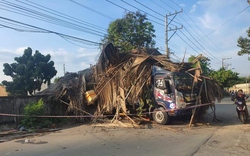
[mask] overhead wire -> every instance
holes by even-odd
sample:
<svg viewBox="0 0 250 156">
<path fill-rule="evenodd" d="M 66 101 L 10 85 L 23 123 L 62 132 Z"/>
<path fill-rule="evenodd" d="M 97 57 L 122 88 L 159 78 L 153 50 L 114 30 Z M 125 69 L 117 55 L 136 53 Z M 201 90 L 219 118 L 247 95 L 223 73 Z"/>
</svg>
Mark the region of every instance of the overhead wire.
<svg viewBox="0 0 250 156">
<path fill-rule="evenodd" d="M 150 10 L 154 12 L 154 13 L 158 13 L 157 14 L 162 16 L 165 17 L 165 16 L 155 11 L 141 3 L 136 0 L 133 0 L 136 2 Z M 163 3 L 165 4 L 164 1 Z M 155 4 L 156 4 L 156 3 L 155 2 Z M 186 37 L 187 37 L 187 36 L 186 35 Z M 190 41 L 191 41 L 191 40 L 190 39 Z M 192 41 L 192 43 L 193 43 L 193 42 Z"/>
<path fill-rule="evenodd" d="M 189 21 L 188 23 L 184 17 L 183 19 L 183 17 L 180 13 L 180 17 L 181 17 L 184 22 L 185 20 L 185 24 L 186 22 L 192 30 L 199 36 L 200 36 L 197 32 L 189 23 Z M 213 48 L 214 51 L 213 45 L 212 47 L 208 42 L 207 44 L 207 41 L 203 40 L 199 40 L 201 41 L 207 45 L 209 49 L 212 49 Z M 192 19 L 186 12 L 184 9 L 184 12 L 195 25 L 200 29 L 197 25 Z M 207 50 L 204 48 L 205 50 L 206 51 L 212 56 L 217 59 L 216 57 Z M 190 32 L 184 27 L 184 28 L 190 35 Z M 195 42 L 200 43 L 198 41 Z M 178 6 L 178 7 L 182 8 L 179 6 Z M 177 5 L 175 2 L 174 3 Z M 178 18 L 177 20 L 179 21 Z M 194 36 L 193 38 L 195 39 Z M 157 4 L 156 2 L 155 4 Z M 193 36 L 192 34 L 191 36 Z"/>
<path fill-rule="evenodd" d="M 11 22 L 26 26 L 40 30 L 40 33 L 48 33 L 55 34 L 61 37 L 68 38 L 72 40 L 77 41 L 83 43 L 87 43 L 91 45 L 96 45 L 94 46 L 98 45 L 98 46 L 102 44 L 94 41 L 92 41 L 88 40 L 73 36 L 57 32 L 49 30 L 35 26 L 21 22 L 7 18 L 0 16 L 0 19 L 5 20 L 9 22 Z M 39 32 L 38 30 L 37 32 Z M 3 24 L 2 25 L 3 27 Z"/>
<path fill-rule="evenodd" d="M 218 49 L 226 55 L 226 53 L 216 44 L 207 36 L 207 37 L 201 37 L 201 39 L 205 41 L 204 38 L 206 38 Z M 184 9 L 184 12 L 195 25 L 200 31 L 204 36 L 206 36 L 206 35 L 201 29 L 193 20 L 186 12 Z M 172 0 L 171 0 L 174 4 L 180 8 L 181 8 L 177 3 Z M 223 25 L 229 22 L 230 21 L 226 22 L 223 24 Z M 212 47 L 214 46 L 209 45 Z M 245 9 L 242 10 L 245 11 Z"/>
<path fill-rule="evenodd" d="M 203 53 L 201 49 L 199 48 L 201 47 L 199 47 L 192 41 L 191 40 L 188 36 L 187 38 L 187 35 L 180 30 L 180 31 L 184 37 L 185 36 L 195 47 L 199 50 L 201 51 L 199 53 L 197 50 L 192 47 L 190 47 L 194 50 L 196 51 L 194 52 L 197 52 L 199 54 Z M 215 61 L 211 59 L 210 60 L 210 61 L 215 63 L 220 64 L 220 62 Z M 190 44 L 187 45 L 192 46 Z M 183 41 L 185 40 L 183 39 L 182 39 Z M 179 34 L 178 36 L 180 37 Z M 185 43 L 187 43 L 186 41 Z"/>
<path fill-rule="evenodd" d="M 7 28 L 13 28 L 14 30 L 22 32 L 25 31 L 29 32 L 27 31 L 34 32 L 46 32 L 44 31 L 37 31 L 37 29 L 33 29 L 29 27 L 18 24 L 13 23 L 2 20 L 0 20 L 0 22 L 8 24 L 6 25 L 2 25 L 1 23 L 2 27 Z M 21 27 L 22 28 L 16 28 L 14 29 L 14 27 Z M 10 26 L 15 26 L 13 27 Z M 24 30 L 25 29 L 27 30 Z"/>
<path fill-rule="evenodd" d="M 108 2 L 120 8 L 121 8 L 126 11 L 131 12 L 133 13 L 134 12 L 121 6 L 108 0 L 105 0 Z M 147 19 L 150 21 L 162 26 L 166 26 L 163 24 L 158 22 L 151 19 Z"/>
<path fill-rule="evenodd" d="M 204 49 L 205 49 L 206 53 L 211 55 L 216 61 L 220 62 L 221 61 L 217 59 L 219 58 L 217 58 L 212 54 L 208 52 L 210 51 L 208 51 L 204 48 L 205 47 L 201 45 L 198 40 L 196 40 L 194 36 L 186 29 L 185 29 L 189 34 L 199 45 L 200 46 Z M 164 17 L 165 16 L 153 10 L 141 3 L 136 0 L 134 0 L 134 1 L 150 10 L 153 12 L 158 14 L 159 15 Z M 123 1 L 125 0 L 121 0 L 121 1 L 134 8 L 138 9 L 138 10 L 143 12 L 146 13 L 146 12 L 136 7 L 131 4 L 128 4 L 130 3 Z M 189 41 L 191 41 L 191 43 L 195 45 L 197 49 L 198 48 L 202 53 L 202 51 L 197 45 L 186 36 L 186 39 L 187 37 Z M 165 5 L 167 3 L 165 3 L 162 1 Z M 158 19 L 160 18 L 155 18 Z M 150 13 L 149 15 L 151 15 Z M 154 15 L 153 17 L 155 17 Z"/>
<path fill-rule="evenodd" d="M 148 9 L 157 14 L 163 17 L 165 17 L 165 16 L 155 11 L 141 3 L 136 0 L 134 0 L 134 1 Z M 193 37 L 191 33 L 189 33 L 197 42 L 197 43 L 204 48 L 201 44 L 199 44 L 199 42 Z M 194 44 L 187 36 L 186 37 Z M 127 4 L 131 6 L 130 4 L 126 3 Z M 125 2 L 123 0 L 121 1 Z M 196 47 L 198 48 L 197 45 Z M 138 7 L 137 9 L 139 9 Z M 140 11 L 142 11 L 141 9 Z M 215 59 L 217 59 L 216 57 Z M 155 4 L 156 4 L 156 3 L 155 2 Z M 165 3 L 164 2 L 164 4 L 165 4 Z M 145 11 L 144 10 L 144 12 L 145 12 Z M 202 50 L 201 49 L 201 51 L 202 51 Z M 213 55 L 212 54 L 212 56 L 213 56 Z"/>
<path fill-rule="evenodd" d="M 149 13 L 142 10 L 137 7 L 136 7 L 133 5 L 123 0 L 121 0 L 122 2 L 140 11 L 146 14 L 147 14 L 147 15 L 159 20 L 160 21 L 164 22 L 165 24 L 165 20 L 162 20 L 162 19 L 155 16 L 151 14 L 149 14 Z M 174 22 L 180 25 L 181 25 L 181 24 L 175 21 L 172 22 Z M 160 15 L 163 16 L 165 19 L 165 16 L 164 15 Z"/>
<path fill-rule="evenodd" d="M 166 3 L 164 1 L 160 0 L 162 3 L 174 10 L 176 9 Z"/>
<path fill-rule="evenodd" d="M 209 44 L 206 40 L 202 39 L 199 40 L 199 41 L 204 43 L 204 45 L 206 45 L 209 49 L 213 51 L 217 51 L 214 47 Z M 189 26 L 193 31 L 194 32 L 199 36 L 200 36 L 196 30 L 184 19 L 186 18 L 183 18 L 180 14 L 180 16 Z M 223 57 L 224 57 L 220 52 L 219 54 Z M 190 33 L 187 29 L 186 31 L 189 33 Z M 214 54 L 213 57 L 215 57 Z M 189 18 L 191 18 L 190 16 Z"/>
<path fill-rule="evenodd" d="M 198 42 L 199 46 L 203 48 L 203 50 L 206 50 L 204 51 L 211 55 L 214 59 L 220 62 L 221 61 L 208 51 L 206 49 L 203 45 L 201 45 L 197 39 L 184 27 L 184 31 L 185 29 L 188 33 L 196 42 L 197 44 Z"/>
<path fill-rule="evenodd" d="M 39 12 L 26 7 L 15 4 L 16 3 L 6 2 L 0 1 L 1 4 L 0 5 L 5 7 L 3 9 L 26 16 L 41 20 L 47 22 L 61 26 L 62 26 L 76 30 L 88 33 L 99 36 L 103 37 L 103 33 L 93 29 L 89 28 L 76 24 L 51 16 L 50 15 Z M 14 10 L 8 10 L 10 9 L 15 9 Z M 8 9 L 5 8 L 10 8 Z"/>
<path fill-rule="evenodd" d="M 231 18 L 222 24 L 212 31 L 203 37 L 206 37 L 213 33 L 221 27 L 223 26 L 232 20 L 236 17 L 240 15 L 242 13 L 249 8 L 250 8 L 250 4 L 249 6 L 245 8 Z"/>
<path fill-rule="evenodd" d="M 47 7 L 43 5 L 37 4 L 39 3 L 32 2 L 29 0 L 25 0 L 28 2 L 32 4 L 34 4 L 33 6 L 34 8 L 34 5 L 37 6 L 39 6 L 39 9 L 41 9 L 52 14 L 65 18 L 69 20 L 74 21 L 78 23 L 82 23 L 81 24 L 89 26 L 101 31 L 107 31 L 107 29 L 97 25 L 87 22 L 77 18 L 63 13 L 52 9 Z"/>
<path fill-rule="evenodd" d="M 199 46 L 203 48 L 206 52 L 207 53 L 209 54 L 218 61 L 219 61 L 218 58 L 217 58 L 207 50 L 206 49 L 205 47 L 201 45 L 197 39 L 184 27 L 184 30 L 187 31 L 190 36 L 195 40 L 198 45 L 199 43 Z M 163 9 L 167 11 L 166 9 L 161 6 L 157 3 L 151 0 L 152 2 Z M 174 8 L 165 3 L 166 2 L 160 1 L 162 2 L 173 9 L 174 9 Z M 186 36 L 189 40 L 190 41 L 193 43 L 191 44 L 196 44 L 190 40 L 187 36 Z M 198 49 L 202 51 L 200 48 Z M 198 47 L 197 45 L 196 47 Z"/>
<path fill-rule="evenodd" d="M 87 9 L 100 15 L 111 20 L 114 20 L 114 18 L 110 16 L 100 12 L 96 10 L 86 6 L 81 3 L 77 2 L 73 0 L 68 0 L 71 1 L 73 3 L 74 3 L 82 7 Z"/>
<path fill-rule="evenodd" d="M 134 1 L 148 9 L 157 14 L 165 18 L 165 16 L 156 11 L 145 5 L 136 0 L 134 0 Z"/>
</svg>

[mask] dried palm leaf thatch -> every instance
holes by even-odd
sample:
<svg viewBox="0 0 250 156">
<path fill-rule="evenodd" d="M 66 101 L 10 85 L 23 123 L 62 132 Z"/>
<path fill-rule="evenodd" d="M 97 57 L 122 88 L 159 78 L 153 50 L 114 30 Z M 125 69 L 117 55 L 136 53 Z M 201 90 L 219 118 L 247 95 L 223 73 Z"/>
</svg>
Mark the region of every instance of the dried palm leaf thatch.
<svg viewBox="0 0 250 156">
<path fill-rule="evenodd" d="M 68 103 L 68 110 L 66 111 L 72 112 L 77 115 L 82 115 L 83 113 L 84 112 L 78 110 L 85 110 L 86 104 L 87 104 L 85 96 L 86 88 L 86 84 L 85 79 L 84 72 L 78 74 L 76 73 L 66 73 L 65 76 L 61 77 L 58 81 L 57 83 L 50 85 L 50 87 L 43 91 L 37 94 L 44 95 L 49 95 L 49 99 L 50 98 L 53 100 L 63 100 L 64 103 Z"/>
<path fill-rule="evenodd" d="M 96 115 L 102 115 L 104 112 L 109 113 L 116 109 L 118 105 L 122 104 L 123 111 L 125 108 L 126 110 L 125 101 L 127 105 L 133 105 L 141 99 L 145 98 L 145 92 L 150 90 L 152 66 L 156 65 L 170 71 L 176 71 L 185 72 L 191 68 L 191 63 L 175 63 L 170 61 L 165 55 L 161 55 L 157 50 L 142 48 L 133 50 L 127 53 L 120 53 L 112 44 L 108 44 L 103 50 L 97 62 L 93 67 L 77 73 L 67 73 L 64 77 L 60 78 L 56 84 L 52 85 L 46 90 L 39 94 L 48 94 L 52 98 L 56 100 L 60 100 L 62 99 L 69 103 L 68 111 L 72 111 L 76 114 L 82 114 L 83 110 L 87 107 L 87 103 L 85 95 L 86 90 L 94 90 L 98 98 L 96 102 L 97 106 Z M 215 82 L 205 77 L 199 79 L 201 80 L 206 79 L 206 84 L 202 91 L 201 95 L 203 100 L 202 103 L 214 101 L 216 97 L 219 102 L 223 96 L 221 89 Z M 195 72 L 188 72 L 194 76 Z"/>
<path fill-rule="evenodd" d="M 96 65 L 94 74 L 95 78 L 95 82 L 98 82 L 94 89 L 98 96 L 99 94 L 98 103 L 98 114 L 105 112 L 111 112 L 116 106 L 117 100 L 120 94 L 118 89 L 122 88 L 124 90 L 125 98 L 127 104 L 134 104 L 140 99 L 142 92 L 142 87 L 145 85 L 150 85 L 150 78 L 151 74 L 152 66 L 155 65 L 162 67 L 167 70 L 172 71 L 179 71 L 183 69 L 187 64 L 184 65 L 171 62 L 168 58 L 160 53 L 154 49 L 149 49 L 143 48 L 139 49 L 135 49 L 127 53 L 120 53 L 112 44 L 108 44 L 103 51 Z"/>
<path fill-rule="evenodd" d="M 112 44 L 108 44 L 101 54 L 99 59 L 95 67 L 94 78 L 97 84 L 94 88 L 95 92 L 99 95 L 98 102 L 98 107 L 97 114 L 101 114 L 104 112 L 111 112 L 116 106 L 118 102 L 117 99 L 120 99 L 120 93 L 121 87 L 124 92 L 126 103 L 132 105 L 138 102 L 142 95 L 142 87 L 148 88 L 150 87 L 152 66 L 156 65 L 165 69 L 169 71 L 176 71 L 185 72 L 192 68 L 190 63 L 175 63 L 170 61 L 165 55 L 161 55 L 157 50 L 153 49 L 139 48 L 141 49 L 135 49 L 127 53 L 120 53 Z M 223 93 L 221 89 L 217 84 L 217 83 L 208 78 L 202 78 L 207 81 L 201 92 L 202 99 L 202 103 L 210 103 L 214 101 L 216 97 L 219 102 L 223 97 Z M 192 72 L 188 72 L 195 77 L 195 70 Z M 209 108 L 204 107 L 205 110 Z M 201 78 L 197 80 L 202 80 Z"/>
<path fill-rule="evenodd" d="M 219 120 L 217 119 L 216 119 L 215 110 L 215 103 L 216 101 L 220 103 L 224 96 L 223 93 L 223 89 L 213 80 L 207 77 L 201 76 L 202 80 L 203 81 L 199 81 L 199 84 L 203 83 L 203 86 L 201 92 L 201 103 L 203 104 L 212 103 L 211 105 L 207 105 L 199 108 L 198 112 L 197 113 L 197 119 L 201 118 L 202 115 L 206 114 L 207 110 L 210 108 L 212 109 L 214 114 L 214 118 L 213 120 Z"/>
</svg>

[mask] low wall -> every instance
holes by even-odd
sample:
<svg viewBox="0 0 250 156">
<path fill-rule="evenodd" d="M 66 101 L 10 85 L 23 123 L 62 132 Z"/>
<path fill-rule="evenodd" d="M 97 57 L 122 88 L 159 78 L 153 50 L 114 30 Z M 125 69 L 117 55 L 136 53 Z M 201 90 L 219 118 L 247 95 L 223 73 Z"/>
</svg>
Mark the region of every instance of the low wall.
<svg viewBox="0 0 250 156">
<path fill-rule="evenodd" d="M 40 99 L 42 98 L 44 102 L 48 109 L 47 110 L 48 112 L 52 112 L 51 107 L 50 103 L 51 103 L 46 96 L 25 96 L 19 97 L 7 96 L 3 96 L 5 97 L 0 97 L 0 113 L 9 114 L 13 114 L 22 115 L 24 110 L 24 107 L 30 103 L 31 102 L 36 102 Z M 14 123 L 12 122 L 19 123 L 20 123 L 20 117 L 5 116 L 1 116 L 0 114 L 0 124 L 9 123 Z"/>
</svg>

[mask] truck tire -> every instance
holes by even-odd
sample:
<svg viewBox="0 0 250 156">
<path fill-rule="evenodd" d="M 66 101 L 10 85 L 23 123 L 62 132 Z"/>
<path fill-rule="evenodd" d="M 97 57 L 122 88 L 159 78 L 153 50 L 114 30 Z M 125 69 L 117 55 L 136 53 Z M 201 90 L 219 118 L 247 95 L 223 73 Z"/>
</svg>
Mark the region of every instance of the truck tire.
<svg viewBox="0 0 250 156">
<path fill-rule="evenodd" d="M 159 124 L 164 125 L 169 123 L 169 118 L 170 118 L 168 114 L 164 108 L 162 107 L 158 107 L 160 108 L 155 108 L 153 112 L 152 117 L 155 122 Z"/>
</svg>

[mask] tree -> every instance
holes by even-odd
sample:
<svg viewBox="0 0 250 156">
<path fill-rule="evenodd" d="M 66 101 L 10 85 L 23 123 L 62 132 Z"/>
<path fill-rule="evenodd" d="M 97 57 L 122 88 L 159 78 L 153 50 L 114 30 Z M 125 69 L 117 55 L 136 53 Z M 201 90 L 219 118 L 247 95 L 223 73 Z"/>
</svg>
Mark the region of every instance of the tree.
<svg viewBox="0 0 250 156">
<path fill-rule="evenodd" d="M 242 36 L 240 37 L 239 37 L 237 46 L 241 48 L 241 49 L 242 50 L 238 51 L 238 55 L 240 56 L 248 54 L 246 55 L 250 55 L 250 38 L 249 40 L 250 36 L 250 28 L 246 31 L 248 36 L 248 37 L 243 38 Z M 248 60 L 250 60 L 250 57 L 248 57 Z"/>
<path fill-rule="evenodd" d="M 225 68 L 221 68 L 217 71 L 213 71 L 210 73 L 210 77 L 211 77 L 218 82 L 218 83 L 224 87 L 230 87 L 238 83 L 236 82 L 239 82 L 239 76 L 238 78 L 239 73 L 235 72 L 234 72 L 231 70 L 226 70 Z"/>
<path fill-rule="evenodd" d="M 124 18 L 115 20 L 109 24 L 108 33 L 108 35 L 101 41 L 105 44 L 110 43 L 110 42 L 117 47 L 119 47 L 122 52 L 124 52 L 140 47 L 154 47 L 155 43 L 154 39 L 153 38 L 155 37 L 154 32 L 155 32 L 154 27 L 151 23 L 147 21 L 146 15 L 144 15 L 137 11 L 136 13 L 130 12 L 126 14 Z"/>
<path fill-rule="evenodd" d="M 57 77 L 55 78 L 53 83 L 57 83 L 60 79 L 62 77 Z"/>
<path fill-rule="evenodd" d="M 4 68 L 3 71 L 5 75 L 10 76 L 11 76 L 13 81 L 9 82 L 5 80 L 1 82 L 6 86 L 6 91 L 10 93 L 10 95 L 27 95 L 27 93 L 32 94 L 36 90 L 40 90 L 41 88 L 41 84 L 44 83 L 50 84 L 50 80 L 55 76 L 57 72 L 54 66 L 54 62 L 50 60 L 51 56 L 49 54 L 45 56 L 40 53 L 40 52 L 36 50 L 34 55 L 32 55 L 32 49 L 28 47 L 29 48 L 25 49 L 23 55 L 20 57 L 16 57 L 13 59 L 17 62 L 11 64 L 5 63 L 3 64 Z"/>
<path fill-rule="evenodd" d="M 209 61 L 210 61 L 209 59 L 205 57 L 201 57 L 200 62 L 201 69 L 202 71 L 202 75 L 206 76 L 210 76 L 209 75 L 212 71 L 212 69 L 211 69 Z M 188 62 L 192 62 L 194 60 L 198 57 L 200 56 L 195 57 L 197 56 L 192 55 L 188 58 Z M 193 67 L 196 67 L 195 63 Z"/>
</svg>

